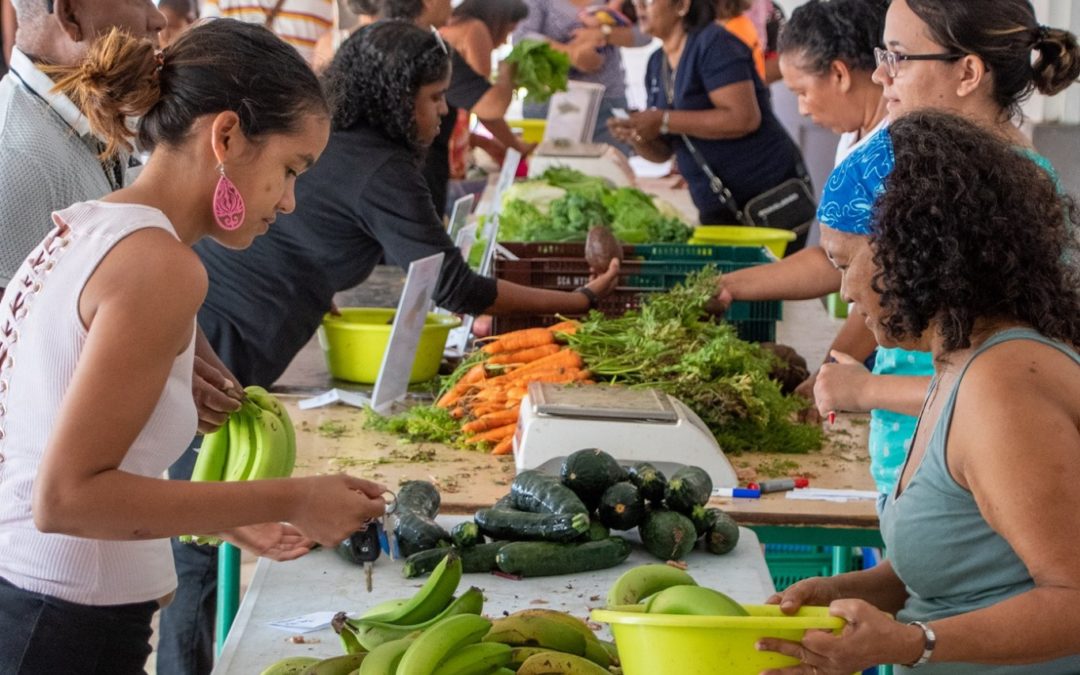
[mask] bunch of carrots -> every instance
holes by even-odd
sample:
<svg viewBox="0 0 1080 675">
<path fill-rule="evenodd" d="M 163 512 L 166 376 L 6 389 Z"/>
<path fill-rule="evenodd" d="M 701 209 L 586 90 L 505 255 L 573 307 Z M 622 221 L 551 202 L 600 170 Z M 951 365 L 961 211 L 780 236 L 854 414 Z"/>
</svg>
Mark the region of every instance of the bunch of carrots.
<svg viewBox="0 0 1080 675">
<path fill-rule="evenodd" d="M 484 360 L 474 365 L 448 390 L 437 400 L 437 406 L 451 411 L 452 417 L 462 421 L 462 430 L 469 444 L 487 443 L 493 446 L 492 454 L 505 455 L 511 452 L 521 402 L 531 382 L 563 384 L 572 383 L 593 383 L 580 355 L 560 342 L 560 338 L 574 333 L 580 325 L 575 321 L 566 321 L 546 328 L 531 328 L 496 336 L 481 348 Z"/>
</svg>

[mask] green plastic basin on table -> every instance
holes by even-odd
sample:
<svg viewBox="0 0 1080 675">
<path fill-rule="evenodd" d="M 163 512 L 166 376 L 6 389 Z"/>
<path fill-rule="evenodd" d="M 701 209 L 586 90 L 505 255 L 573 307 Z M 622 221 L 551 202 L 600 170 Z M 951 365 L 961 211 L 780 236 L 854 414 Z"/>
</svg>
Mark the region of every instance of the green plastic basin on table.
<svg viewBox="0 0 1080 675">
<path fill-rule="evenodd" d="M 763 246 L 767 248 L 778 258 L 783 257 L 788 243 L 796 239 L 797 235 L 792 231 L 774 228 L 727 225 L 703 225 L 695 228 L 690 243 L 695 244 L 711 244 L 731 246 Z"/>
<path fill-rule="evenodd" d="M 395 310 L 387 308 L 341 308 L 341 316 L 325 315 L 319 331 L 319 337 L 330 374 L 336 378 L 353 382 L 370 384 L 375 382 L 388 344 Z M 419 340 L 409 382 L 414 383 L 426 381 L 436 376 L 450 330 L 460 325 L 461 321 L 457 316 L 428 313 Z"/>
<path fill-rule="evenodd" d="M 609 624 L 617 646 L 624 675 L 757 675 L 764 669 L 797 665 L 797 660 L 777 653 L 756 651 L 755 642 L 762 637 L 771 637 L 800 641 L 808 628 L 838 631 L 845 625 L 842 619 L 828 616 L 828 607 L 804 607 L 794 616 L 783 615 L 776 605 L 744 605 L 750 616 L 691 616 L 652 614 L 636 611 L 593 610 L 590 617 L 594 621 Z"/>
</svg>

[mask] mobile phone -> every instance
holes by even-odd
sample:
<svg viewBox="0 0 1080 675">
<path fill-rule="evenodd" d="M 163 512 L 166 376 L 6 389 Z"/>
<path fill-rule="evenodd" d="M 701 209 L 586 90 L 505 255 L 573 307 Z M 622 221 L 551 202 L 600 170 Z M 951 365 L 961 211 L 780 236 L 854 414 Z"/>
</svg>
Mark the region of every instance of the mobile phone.
<svg viewBox="0 0 1080 675">
<path fill-rule="evenodd" d="M 629 115 L 625 109 L 621 108 L 613 108 L 612 113 L 613 117 L 620 120 L 625 120 L 629 119 Z"/>
</svg>

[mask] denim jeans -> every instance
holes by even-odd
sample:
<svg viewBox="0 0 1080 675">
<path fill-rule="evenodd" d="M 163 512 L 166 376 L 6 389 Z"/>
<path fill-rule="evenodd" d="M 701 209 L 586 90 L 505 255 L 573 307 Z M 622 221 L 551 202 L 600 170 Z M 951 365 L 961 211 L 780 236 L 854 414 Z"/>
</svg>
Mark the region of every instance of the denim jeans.
<svg viewBox="0 0 1080 675">
<path fill-rule="evenodd" d="M 24 675 L 128 675 L 143 674 L 146 661 L 151 652 L 151 619 L 158 606 L 157 601 L 109 606 L 92 606 L 73 603 L 52 596 L 22 590 L 0 577 L 0 673 Z"/>
<path fill-rule="evenodd" d="M 156 663 L 158 675 L 207 675 L 213 669 L 218 555 L 216 547 L 181 543 L 175 538 L 171 541 L 179 584 L 174 599 L 161 613 Z M 197 455 L 195 451 L 201 441 L 197 439 L 169 470 L 169 478 L 175 480 L 186 480 L 190 478 Z"/>
<path fill-rule="evenodd" d="M 616 108 L 626 109 L 627 101 L 625 97 L 604 97 L 601 101 L 592 141 L 598 143 L 606 143 L 615 147 L 628 157 L 634 153 L 630 146 L 619 141 L 612 136 L 605 122 L 612 116 L 612 110 Z M 548 104 L 531 104 L 525 103 L 523 107 L 523 116 L 528 119 L 546 119 L 548 111 Z"/>
</svg>

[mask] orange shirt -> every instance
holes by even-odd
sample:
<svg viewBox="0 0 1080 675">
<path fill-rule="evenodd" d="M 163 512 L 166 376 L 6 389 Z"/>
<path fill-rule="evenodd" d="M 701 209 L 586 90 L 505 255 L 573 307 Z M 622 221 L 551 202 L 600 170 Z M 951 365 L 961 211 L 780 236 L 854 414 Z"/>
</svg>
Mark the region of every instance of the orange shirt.
<svg viewBox="0 0 1080 675">
<path fill-rule="evenodd" d="M 766 78 L 765 71 L 765 57 L 759 34 L 751 19 L 745 13 L 737 17 L 721 22 L 724 28 L 737 37 L 751 49 L 756 71 L 764 83 Z"/>
</svg>

